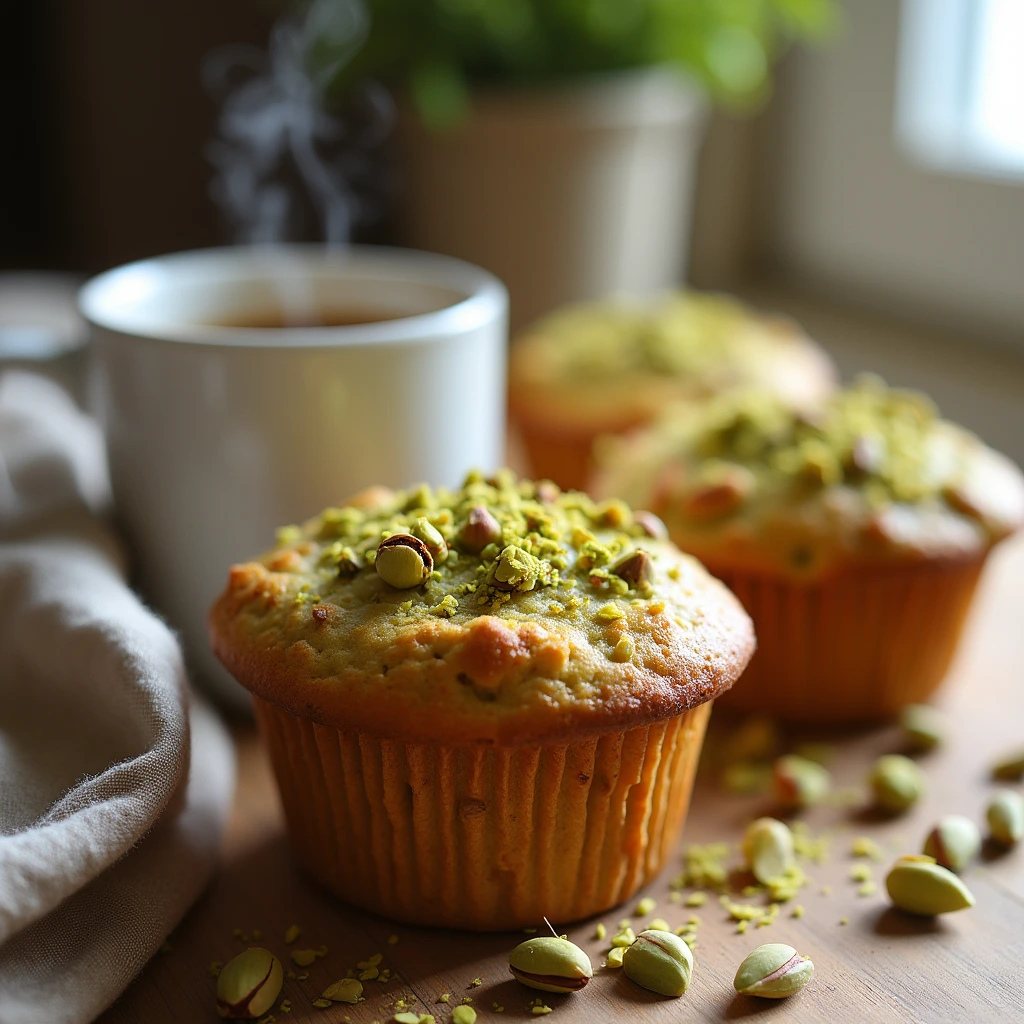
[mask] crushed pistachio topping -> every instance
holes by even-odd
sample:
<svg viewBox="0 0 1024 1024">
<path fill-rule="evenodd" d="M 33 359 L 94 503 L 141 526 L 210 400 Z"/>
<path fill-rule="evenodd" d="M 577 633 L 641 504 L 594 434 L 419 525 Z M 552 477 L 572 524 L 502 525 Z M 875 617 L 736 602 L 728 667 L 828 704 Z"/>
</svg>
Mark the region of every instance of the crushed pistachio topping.
<svg viewBox="0 0 1024 1024">
<path fill-rule="evenodd" d="M 838 392 L 813 413 L 795 412 L 770 393 L 757 391 L 732 392 L 709 403 L 693 418 L 677 425 L 665 424 L 669 431 L 682 428 L 680 439 L 686 451 L 697 460 L 694 469 L 672 485 L 675 504 L 694 520 L 713 519 L 739 512 L 758 492 L 790 493 L 797 497 L 838 485 L 859 490 L 869 505 L 881 509 L 893 503 L 916 503 L 935 498 L 956 506 L 955 491 L 967 467 L 965 455 L 937 461 L 930 442 L 943 425 L 932 402 L 921 393 L 889 388 L 878 377 L 863 375 L 851 387 Z"/>
<path fill-rule="evenodd" d="M 338 608 L 369 602 L 389 606 L 396 615 L 414 617 L 470 618 L 486 613 L 515 618 L 525 594 L 542 595 L 549 614 L 588 614 L 600 626 L 613 626 L 626 617 L 630 603 L 651 603 L 657 581 L 658 541 L 651 538 L 649 528 L 621 501 L 596 502 L 583 493 L 561 491 L 551 483 L 521 480 L 506 469 L 489 478 L 472 471 L 458 490 L 432 489 L 423 484 L 409 491 L 380 493 L 346 507 L 330 508 L 304 526 L 279 530 L 279 546 L 265 558 L 273 571 L 301 571 L 304 578 L 293 597 L 295 603 L 310 606 L 310 615 L 321 624 L 331 622 Z M 619 627 L 608 638 L 612 660 L 627 661 L 633 656 L 632 641 L 621 642 Z"/>
<path fill-rule="evenodd" d="M 636 371 L 666 375 L 699 374 L 739 359 L 750 347 L 749 316 L 741 303 L 721 295 L 680 292 L 654 304 L 596 303 L 568 307 L 549 315 L 537 325 L 536 335 L 542 338 L 561 375 L 586 378 L 618 376 Z"/>
</svg>

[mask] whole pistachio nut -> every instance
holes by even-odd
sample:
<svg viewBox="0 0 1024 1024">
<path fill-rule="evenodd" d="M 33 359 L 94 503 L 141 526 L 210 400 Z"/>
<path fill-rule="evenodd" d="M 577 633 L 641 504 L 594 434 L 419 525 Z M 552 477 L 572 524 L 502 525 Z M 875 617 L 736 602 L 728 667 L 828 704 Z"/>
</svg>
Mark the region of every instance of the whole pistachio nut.
<svg viewBox="0 0 1024 1024">
<path fill-rule="evenodd" d="M 444 563 L 448 556 L 448 547 L 442 534 L 424 517 L 420 517 L 416 521 L 413 531 L 414 535 L 425 544 L 435 565 Z"/>
<path fill-rule="evenodd" d="M 1024 797 L 1012 790 L 999 790 L 989 805 L 986 815 L 992 839 L 1004 846 L 1013 846 L 1024 837 Z"/>
<path fill-rule="evenodd" d="M 928 752 L 944 742 L 948 730 L 945 716 L 937 709 L 930 705 L 912 704 L 904 708 L 900 717 L 900 725 L 905 735 L 908 747 L 914 752 Z"/>
<path fill-rule="evenodd" d="M 743 839 L 743 852 L 754 875 L 760 883 L 766 883 L 783 875 L 795 865 L 794 841 L 792 833 L 786 824 L 774 818 L 764 817 L 756 820 L 748 826 Z"/>
<path fill-rule="evenodd" d="M 923 772 L 915 762 L 903 755 L 889 754 L 878 758 L 869 776 L 869 783 L 876 806 L 891 813 L 899 813 L 908 809 L 920 798 L 925 788 L 925 777 Z"/>
<path fill-rule="evenodd" d="M 775 795 L 780 804 L 786 807 L 796 809 L 811 806 L 820 802 L 827 794 L 831 785 L 831 774 L 820 764 L 798 755 L 786 755 L 776 760 L 773 771 L 773 786 Z"/>
<path fill-rule="evenodd" d="M 645 535 L 653 539 L 660 540 L 668 540 L 668 531 L 664 522 L 652 512 L 645 510 L 637 510 L 633 517 L 635 525 L 639 527 Z"/>
<path fill-rule="evenodd" d="M 283 968 L 277 957 L 267 949 L 260 947 L 249 947 L 229 961 L 222 969 L 217 980 L 217 1012 L 222 1018 L 243 1019 L 260 1017 L 272 1007 L 282 988 L 283 980 Z"/>
<path fill-rule="evenodd" d="M 1021 781 L 1024 777 L 1024 750 L 1018 750 L 1004 757 L 993 766 L 992 771 L 993 778 L 1002 781 Z"/>
<path fill-rule="evenodd" d="M 689 986 L 692 977 L 693 957 L 688 945 L 672 932 L 645 930 L 638 935 L 635 941 L 624 950 L 622 965 L 626 976 L 644 988 L 664 996 L 681 996 Z"/>
<path fill-rule="evenodd" d="M 793 947 L 780 943 L 769 943 L 757 947 L 742 961 L 734 980 L 734 987 L 738 993 L 769 998 L 784 998 L 797 992 L 811 980 L 814 970 L 813 962 L 809 958 L 801 956 Z"/>
<path fill-rule="evenodd" d="M 977 856 L 981 848 L 981 837 L 979 829 L 972 820 L 960 815 L 946 815 L 939 821 L 926 838 L 923 849 L 924 854 L 935 859 L 938 864 L 958 874 Z"/>
<path fill-rule="evenodd" d="M 476 505 L 470 511 L 459 533 L 459 540 L 462 546 L 469 552 L 473 554 L 479 554 L 485 547 L 500 540 L 502 532 L 500 523 L 484 505 Z"/>
<path fill-rule="evenodd" d="M 418 538 L 409 534 L 395 534 L 380 541 L 374 565 L 378 574 L 386 583 L 397 589 L 408 589 L 421 585 L 430 575 L 433 569 L 433 559 L 425 543 Z"/>
<path fill-rule="evenodd" d="M 653 582 L 655 576 L 653 562 L 649 554 L 642 550 L 635 550 L 617 561 L 610 567 L 610 571 L 628 583 L 630 587 L 636 588 Z"/>
<path fill-rule="evenodd" d="M 514 977 L 526 986 L 543 991 L 562 993 L 577 991 L 585 987 L 593 975 L 592 964 L 586 952 L 565 938 L 557 938 L 553 936 L 540 936 L 524 941 L 515 948 L 509 958 L 509 967 Z"/>
<path fill-rule="evenodd" d="M 898 908 L 913 914 L 930 916 L 957 911 L 975 906 L 975 900 L 971 892 L 957 875 L 936 863 L 933 857 L 918 855 L 906 855 L 897 859 L 886 878 L 886 887 L 893 904 Z"/>
</svg>

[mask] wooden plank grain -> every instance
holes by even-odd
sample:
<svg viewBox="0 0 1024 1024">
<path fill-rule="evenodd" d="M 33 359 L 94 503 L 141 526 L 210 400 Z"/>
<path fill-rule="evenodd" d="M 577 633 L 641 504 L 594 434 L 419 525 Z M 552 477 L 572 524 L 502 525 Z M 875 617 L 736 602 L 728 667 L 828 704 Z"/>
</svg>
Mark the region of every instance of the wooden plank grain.
<svg viewBox="0 0 1024 1024">
<path fill-rule="evenodd" d="M 869 834 L 892 856 L 917 850 L 938 815 L 956 811 L 981 821 L 992 788 L 987 772 L 995 755 L 1024 741 L 1024 539 L 1000 548 L 986 573 L 961 652 L 938 701 L 955 727 L 946 747 L 921 759 L 930 783 L 927 796 L 906 816 L 884 821 L 856 806 L 818 807 L 804 818 L 816 833 L 827 831 L 832 838 L 827 863 L 807 866 L 814 880 L 796 899 L 806 910 L 798 920 L 786 904 L 772 927 L 740 933 L 714 898 L 697 910 L 670 902 L 669 880 L 678 871 L 678 859 L 648 891 L 673 926 L 695 913 L 701 918 L 693 985 L 682 1000 L 665 1000 L 636 988 L 620 971 L 598 970 L 587 990 L 567 997 L 530 992 L 508 977 L 507 955 L 523 934 L 478 935 L 405 927 L 348 908 L 303 876 L 290 859 L 270 770 L 255 735 L 239 730 L 240 785 L 221 867 L 209 889 L 170 939 L 171 950 L 154 958 L 123 997 L 101 1019 L 104 1024 L 155 1024 L 213 1021 L 215 980 L 206 972 L 209 961 L 226 961 L 245 945 L 232 932 L 238 928 L 287 959 L 284 931 L 293 923 L 303 928 L 295 949 L 327 945 L 327 955 L 284 983 L 292 1012 L 273 1011 L 277 1021 L 367 1024 L 387 1021 L 405 1003 L 446 1023 L 456 1002 L 470 998 L 482 1024 L 536 1019 L 529 1002 L 539 995 L 563 1024 L 632 1018 L 639 1024 L 667 1024 L 674 1021 L 894 1022 L 933 1024 L 1024 1020 L 1024 852 L 987 849 L 981 863 L 965 875 L 978 901 L 975 909 L 935 920 L 912 919 L 889 908 L 882 884 L 887 863 L 872 865 L 879 892 L 863 899 L 850 877 L 852 837 Z M 815 979 L 797 998 L 776 1002 L 737 996 L 731 977 L 743 956 L 762 941 L 787 941 L 816 962 Z M 768 798 L 724 795 L 712 777 L 699 779 L 684 839 L 687 843 L 737 839 L 754 815 L 774 811 Z M 830 738 L 837 787 L 860 786 L 873 757 L 899 748 L 897 731 L 887 727 Z M 389 982 L 365 981 L 366 1003 L 318 1009 L 311 1002 L 350 967 L 379 951 L 393 974 Z M 608 942 L 597 942 L 592 921 L 564 929 L 601 965 Z M 611 932 L 634 905 L 630 904 L 600 916 Z"/>
</svg>

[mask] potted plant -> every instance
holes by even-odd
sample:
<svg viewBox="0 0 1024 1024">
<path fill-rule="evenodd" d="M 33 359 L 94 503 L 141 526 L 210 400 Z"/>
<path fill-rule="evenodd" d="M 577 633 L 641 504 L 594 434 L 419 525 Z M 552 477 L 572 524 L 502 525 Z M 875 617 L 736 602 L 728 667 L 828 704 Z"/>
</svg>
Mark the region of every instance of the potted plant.
<svg viewBox="0 0 1024 1024">
<path fill-rule="evenodd" d="M 344 61 L 326 36 L 311 51 L 322 67 L 333 63 L 330 91 L 337 96 L 369 76 L 396 87 L 399 112 L 396 133 L 403 185 L 398 227 L 403 243 L 467 258 L 499 274 L 511 288 L 513 328 L 557 305 L 623 291 L 643 293 L 675 286 L 684 279 L 694 175 L 708 100 L 735 106 L 758 104 L 769 92 L 771 64 L 791 42 L 822 35 L 834 16 L 833 0 L 363 0 L 364 28 L 356 45 L 346 36 Z M 323 3 L 352 7 L 351 0 L 318 0 Z"/>
</svg>

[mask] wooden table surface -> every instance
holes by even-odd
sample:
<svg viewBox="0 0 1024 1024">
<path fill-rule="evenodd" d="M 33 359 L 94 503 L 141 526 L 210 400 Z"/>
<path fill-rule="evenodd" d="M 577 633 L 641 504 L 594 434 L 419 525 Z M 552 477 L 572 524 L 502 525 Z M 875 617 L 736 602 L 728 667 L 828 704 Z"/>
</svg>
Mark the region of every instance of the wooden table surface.
<svg viewBox="0 0 1024 1024">
<path fill-rule="evenodd" d="M 953 737 L 943 749 L 921 758 L 929 779 L 929 794 L 910 814 L 883 822 L 858 807 L 821 807 L 803 816 L 814 831 L 830 830 L 830 854 L 825 864 L 805 866 L 815 882 L 785 906 L 773 926 L 740 934 L 714 895 L 697 911 L 669 901 L 669 881 L 681 868 L 677 857 L 646 892 L 658 902 L 655 914 L 678 926 L 693 912 L 701 918 L 693 983 L 682 999 L 663 999 L 635 987 L 620 971 L 600 969 L 608 945 L 593 939 L 595 920 L 563 929 L 590 954 L 596 969 L 591 985 L 577 995 L 542 995 L 561 1024 L 615 1020 L 629 1015 L 641 1022 L 757 1020 L 869 1022 L 912 1021 L 933 1024 L 1024 1020 L 1024 848 L 1004 854 L 990 849 L 964 876 L 977 899 L 977 908 L 932 920 L 911 918 L 889 908 L 883 884 L 887 862 L 900 852 L 917 852 L 928 829 L 941 813 L 960 812 L 982 822 L 989 793 L 988 768 L 995 755 L 1024 743 L 1024 540 L 1005 544 L 990 561 L 958 660 L 937 701 L 951 718 Z M 294 948 L 327 946 L 327 954 L 308 969 L 308 977 L 287 979 L 281 997 L 290 1000 L 291 1012 L 272 1011 L 277 1022 L 389 1022 L 401 1000 L 447 1024 L 454 1004 L 470 997 L 482 1024 L 532 1020 L 530 1002 L 541 994 L 525 989 L 508 976 L 507 955 L 523 934 L 480 935 L 409 928 L 350 909 L 303 876 L 290 859 L 269 764 L 251 730 L 238 729 L 239 787 L 221 866 L 207 892 L 122 998 L 100 1019 L 106 1024 L 153 1024 L 214 1021 L 215 980 L 207 970 L 211 961 L 226 961 L 244 947 L 235 930 L 274 950 L 290 968 L 284 933 L 294 923 L 303 930 Z M 802 993 L 788 1000 L 770 1001 L 734 995 L 731 982 L 739 962 L 756 944 L 785 941 L 815 960 L 815 979 Z M 722 792 L 713 776 L 700 778 L 682 844 L 726 840 L 736 843 L 750 818 L 773 810 L 768 796 L 739 797 Z M 899 749 L 898 731 L 888 727 L 828 739 L 837 786 L 860 786 L 875 755 Z M 317 1009 L 311 1003 L 349 968 L 379 951 L 392 973 L 389 982 L 366 981 L 364 1003 Z M 879 893 L 861 898 L 850 873 L 852 838 L 867 834 L 885 847 L 886 863 L 871 865 Z M 611 933 L 636 904 L 601 914 Z M 806 908 L 801 919 L 790 916 L 795 902 Z"/>
</svg>

